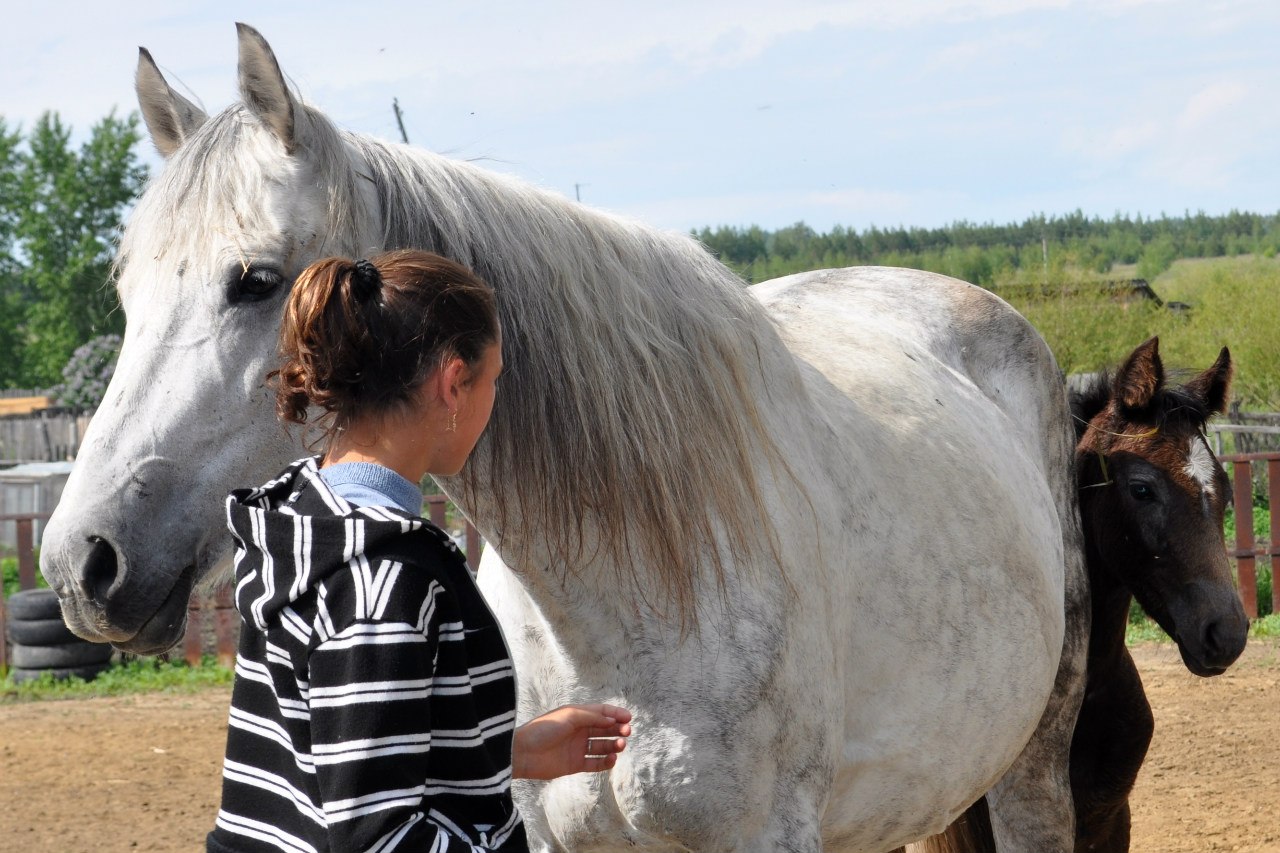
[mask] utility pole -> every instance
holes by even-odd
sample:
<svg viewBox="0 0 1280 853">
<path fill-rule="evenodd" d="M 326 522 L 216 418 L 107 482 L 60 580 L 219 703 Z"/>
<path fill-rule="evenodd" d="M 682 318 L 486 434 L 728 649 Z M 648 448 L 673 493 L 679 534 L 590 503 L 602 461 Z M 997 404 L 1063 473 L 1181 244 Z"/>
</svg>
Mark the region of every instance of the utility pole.
<svg viewBox="0 0 1280 853">
<path fill-rule="evenodd" d="M 408 145 L 409 141 L 403 121 L 403 116 L 402 111 L 398 104 L 398 99 L 393 98 L 393 109 L 403 142 Z"/>
<path fill-rule="evenodd" d="M 576 201 L 581 202 L 580 189 L 585 186 L 589 186 L 589 184 L 581 183 L 574 183 L 575 191 L 575 197 Z"/>
</svg>

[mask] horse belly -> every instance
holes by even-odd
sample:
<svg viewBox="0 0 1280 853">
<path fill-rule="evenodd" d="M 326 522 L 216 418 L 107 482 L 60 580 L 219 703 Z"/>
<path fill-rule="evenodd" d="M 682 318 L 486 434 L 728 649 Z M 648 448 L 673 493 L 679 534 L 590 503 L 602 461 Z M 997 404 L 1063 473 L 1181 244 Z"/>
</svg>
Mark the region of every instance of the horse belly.
<svg viewBox="0 0 1280 853">
<path fill-rule="evenodd" d="M 844 743 L 822 827 L 830 850 L 884 849 L 940 830 L 995 782 L 1023 749 L 1037 727 L 1052 691 L 1065 629 L 1063 529 L 1053 487 L 1046 478 L 1054 444 L 1040 433 L 1043 363 L 1002 373 L 1004 400 L 996 400 L 964 371 L 963 346 L 945 315 L 947 300 L 959 282 L 931 291 L 925 278 L 914 302 L 893 301 L 877 286 L 842 303 L 837 292 L 809 304 L 781 295 L 780 329 L 807 375 L 806 392 L 823 426 L 811 474 L 828 481 L 825 503 L 836 505 L 826 527 L 840 531 L 826 545 L 830 595 L 839 596 L 845 611 L 827 630 L 839 640 L 838 666 L 844 687 Z M 1030 401 L 1025 419 L 1005 410 L 1009 400 Z"/>
<path fill-rule="evenodd" d="M 1061 536 L 1049 496 L 1032 489 L 1011 495 L 984 465 L 933 477 L 920 465 L 917 476 L 898 475 L 899 481 L 931 496 L 912 508 L 897 507 L 893 519 L 881 518 L 881 536 L 864 538 L 846 566 L 848 619 L 845 676 L 845 742 L 828 809 L 828 826 L 877 840 L 904 841 L 940 830 L 1002 775 L 1031 737 L 1052 691 L 1064 631 Z"/>
</svg>

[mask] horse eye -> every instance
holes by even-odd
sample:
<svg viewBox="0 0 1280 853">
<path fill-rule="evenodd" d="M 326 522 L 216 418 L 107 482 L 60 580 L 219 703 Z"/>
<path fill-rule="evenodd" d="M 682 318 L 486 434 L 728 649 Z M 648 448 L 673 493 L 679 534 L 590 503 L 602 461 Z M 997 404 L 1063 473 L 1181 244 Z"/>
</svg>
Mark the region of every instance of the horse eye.
<svg viewBox="0 0 1280 853">
<path fill-rule="evenodd" d="M 1155 495 L 1154 491 L 1148 484 L 1135 482 L 1129 485 L 1129 493 L 1136 499 L 1140 501 L 1149 501 L 1154 499 Z"/>
<path fill-rule="evenodd" d="M 272 269 L 251 267 L 231 279 L 227 291 L 228 303 L 234 304 L 263 301 L 271 296 L 283 282 L 283 277 L 279 271 Z"/>
</svg>

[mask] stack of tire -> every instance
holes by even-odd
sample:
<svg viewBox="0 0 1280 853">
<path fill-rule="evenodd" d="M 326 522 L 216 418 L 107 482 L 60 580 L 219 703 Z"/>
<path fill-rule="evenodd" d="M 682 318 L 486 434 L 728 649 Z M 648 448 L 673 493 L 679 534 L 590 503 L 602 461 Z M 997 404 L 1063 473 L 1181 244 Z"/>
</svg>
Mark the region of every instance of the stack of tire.
<svg viewBox="0 0 1280 853">
<path fill-rule="evenodd" d="M 7 599 L 6 633 L 10 644 L 10 675 L 15 683 L 33 680 L 48 672 L 56 679 L 75 677 L 91 680 L 111 665 L 112 648 L 110 644 L 85 641 L 72 633 L 63 622 L 56 592 L 46 589 L 19 591 Z"/>
</svg>

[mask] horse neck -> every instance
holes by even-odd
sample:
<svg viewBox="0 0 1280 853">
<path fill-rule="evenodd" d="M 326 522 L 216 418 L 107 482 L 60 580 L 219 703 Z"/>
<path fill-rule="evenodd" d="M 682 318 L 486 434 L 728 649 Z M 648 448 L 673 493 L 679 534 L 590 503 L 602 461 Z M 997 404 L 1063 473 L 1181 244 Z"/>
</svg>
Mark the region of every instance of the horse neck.
<svg viewBox="0 0 1280 853">
<path fill-rule="evenodd" d="M 584 208 L 556 195 L 443 158 L 358 140 L 378 192 L 387 242 L 430 249 L 470 266 L 496 288 L 508 370 L 489 427 L 460 481 L 442 483 L 505 557 L 524 570 L 572 565 L 597 578 L 637 579 L 623 594 L 657 602 L 674 601 L 681 616 L 689 616 L 699 582 L 718 583 L 740 557 L 776 552 L 776 534 L 759 520 L 764 493 L 790 472 L 775 439 L 788 396 L 801 386 L 797 365 L 768 316 L 738 278 L 689 237 L 656 230 Z"/>
<path fill-rule="evenodd" d="M 1118 658 L 1125 648 L 1125 636 L 1133 594 L 1122 579 L 1120 567 L 1108 556 L 1105 537 L 1101 534 L 1106 522 L 1100 519 L 1092 511 L 1097 498 L 1085 491 L 1080 500 L 1085 542 L 1086 566 L 1089 579 L 1092 617 L 1089 646 L 1088 672 L 1091 679 L 1105 672 Z"/>
</svg>

